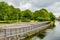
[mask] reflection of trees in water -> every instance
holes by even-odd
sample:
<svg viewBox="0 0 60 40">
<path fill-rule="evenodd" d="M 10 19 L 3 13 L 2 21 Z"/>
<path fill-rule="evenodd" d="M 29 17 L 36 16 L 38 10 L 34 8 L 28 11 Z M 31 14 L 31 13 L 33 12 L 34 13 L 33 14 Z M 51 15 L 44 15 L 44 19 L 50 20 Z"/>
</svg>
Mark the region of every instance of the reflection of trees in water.
<svg viewBox="0 0 60 40">
<path fill-rule="evenodd" d="M 45 31 L 38 33 L 40 34 L 36 36 L 42 39 L 46 36 L 46 30 Z M 49 29 L 53 29 L 55 26 L 55 24 L 51 25 L 47 28 Z"/>
<path fill-rule="evenodd" d="M 60 20 L 59 23 L 60 25 Z"/>
<path fill-rule="evenodd" d="M 47 28 L 49 29 L 53 29 L 55 26 L 55 24 L 51 25 Z"/>
<path fill-rule="evenodd" d="M 43 39 L 46 35 L 46 30 L 47 29 L 43 30 L 42 31 L 37 33 L 37 34 L 30 36 L 24 39 L 25 40 L 31 40 L 36 36 L 40 38 L 41 39 Z M 53 29 L 55 26 L 55 24 L 53 24 L 49 26 L 48 29 Z"/>
<path fill-rule="evenodd" d="M 39 33 L 38 37 L 42 39 L 46 36 L 46 32 L 45 31 L 40 33 Z"/>
</svg>

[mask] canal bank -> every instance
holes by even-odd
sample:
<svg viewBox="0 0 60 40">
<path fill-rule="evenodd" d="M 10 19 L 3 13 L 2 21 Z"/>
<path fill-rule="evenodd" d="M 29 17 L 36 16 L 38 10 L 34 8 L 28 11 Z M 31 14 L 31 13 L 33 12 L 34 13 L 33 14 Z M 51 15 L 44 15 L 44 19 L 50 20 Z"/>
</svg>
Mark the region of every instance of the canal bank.
<svg viewBox="0 0 60 40">
<path fill-rule="evenodd" d="M 53 26 L 53 28 L 46 29 L 45 31 L 40 33 L 41 35 L 38 35 L 34 36 L 27 40 L 60 40 L 60 21 L 55 21 L 55 26 Z M 43 38 L 41 38 L 41 36 L 42 35 Z"/>
<path fill-rule="evenodd" d="M 25 36 L 27 37 L 23 40 L 30 40 L 30 38 L 31 38 L 38 35 L 47 29 L 52 28 L 53 28 L 54 25 L 55 27 L 54 22 L 50 22 L 47 26 L 45 26 L 42 28 L 38 30 L 35 30 L 34 34 L 32 33 L 27 33 Z M 31 34 L 31 35 L 30 36 L 30 34 Z"/>
</svg>

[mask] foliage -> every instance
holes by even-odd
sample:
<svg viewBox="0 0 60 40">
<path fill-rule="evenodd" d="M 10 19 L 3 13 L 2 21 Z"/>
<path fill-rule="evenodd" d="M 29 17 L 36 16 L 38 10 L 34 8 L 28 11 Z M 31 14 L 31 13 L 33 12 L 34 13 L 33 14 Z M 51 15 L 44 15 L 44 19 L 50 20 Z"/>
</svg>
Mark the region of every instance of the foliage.
<svg viewBox="0 0 60 40">
<path fill-rule="evenodd" d="M 42 10 L 35 11 L 34 15 L 34 19 L 41 21 L 49 21 L 50 19 L 50 17 L 47 11 L 45 10 L 47 9 L 40 9 Z"/>
<path fill-rule="evenodd" d="M 52 12 L 49 13 L 51 21 L 54 21 L 56 18 L 53 14 Z"/>
<path fill-rule="evenodd" d="M 34 12 L 33 12 L 28 9 L 27 9 L 23 11 L 22 11 L 18 8 L 14 8 L 11 4 L 10 7 L 7 3 L 3 2 L 0 2 L 0 21 L 4 21 L 10 23 L 19 21 L 19 20 L 23 22 L 30 22 L 31 20 L 40 21 L 54 21 L 55 19 L 55 17 L 52 12 L 48 12 L 47 10 L 43 8 L 39 10 L 37 10 Z M 18 21 L 13 21 L 16 20 Z"/>
</svg>

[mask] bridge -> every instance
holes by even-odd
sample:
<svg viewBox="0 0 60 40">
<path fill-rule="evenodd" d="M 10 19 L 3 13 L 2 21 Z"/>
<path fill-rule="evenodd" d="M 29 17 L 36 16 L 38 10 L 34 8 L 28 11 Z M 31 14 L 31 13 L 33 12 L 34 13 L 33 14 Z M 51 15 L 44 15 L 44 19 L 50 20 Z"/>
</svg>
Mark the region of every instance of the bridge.
<svg viewBox="0 0 60 40">
<path fill-rule="evenodd" d="M 24 34 L 25 36 L 25 34 L 31 32 L 29 33 L 33 34 L 37 31 L 35 30 L 39 30 L 43 29 L 51 23 L 49 22 L 22 22 L 20 23 L 16 23 L 4 25 L 0 26 L 0 40 L 21 40 L 25 38 Z M 18 36 L 17 37 L 17 35 L 18 35 Z"/>
</svg>

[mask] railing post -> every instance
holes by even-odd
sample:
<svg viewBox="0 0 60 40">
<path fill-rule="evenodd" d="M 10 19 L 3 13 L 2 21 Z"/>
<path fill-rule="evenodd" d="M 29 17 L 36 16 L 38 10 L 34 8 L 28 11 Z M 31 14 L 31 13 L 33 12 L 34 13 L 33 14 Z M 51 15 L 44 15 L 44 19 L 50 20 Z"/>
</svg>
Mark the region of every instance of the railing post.
<svg viewBox="0 0 60 40">
<path fill-rule="evenodd" d="M 12 35 L 12 29 L 10 29 L 10 35 Z"/>
<path fill-rule="evenodd" d="M 11 40 L 11 37 L 9 37 L 9 40 Z"/>
<path fill-rule="evenodd" d="M 15 40 L 18 40 L 17 35 L 13 38 L 15 38 Z"/>
<path fill-rule="evenodd" d="M 25 31 L 23 27 L 23 33 Z"/>
<path fill-rule="evenodd" d="M 7 40 L 6 29 L 4 29 L 5 33 L 4 37 L 6 38 L 3 40 Z"/>
</svg>

